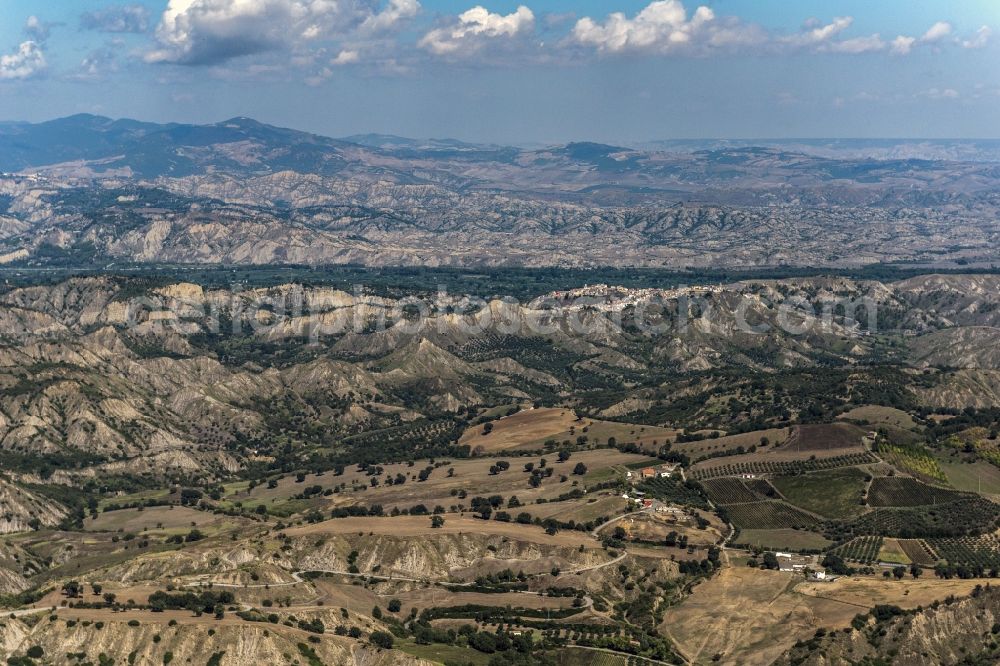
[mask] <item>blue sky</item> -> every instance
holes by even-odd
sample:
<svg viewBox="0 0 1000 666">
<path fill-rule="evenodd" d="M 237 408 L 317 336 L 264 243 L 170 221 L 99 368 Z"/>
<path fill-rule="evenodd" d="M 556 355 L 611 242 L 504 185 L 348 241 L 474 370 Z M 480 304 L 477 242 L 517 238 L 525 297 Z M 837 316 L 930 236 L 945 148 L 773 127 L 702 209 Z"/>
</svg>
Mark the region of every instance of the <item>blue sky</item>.
<svg viewBox="0 0 1000 666">
<path fill-rule="evenodd" d="M 611 142 L 704 137 L 1000 137 L 1000 1 L 708 0 L 537 0 L 477 2 L 473 0 L 147 0 L 119 4 L 88 0 L 0 0 L 0 119 L 36 121 L 81 112 L 159 121 L 212 122 L 238 115 L 336 136 L 368 132 L 512 143 L 544 143 L 586 139 Z"/>
</svg>

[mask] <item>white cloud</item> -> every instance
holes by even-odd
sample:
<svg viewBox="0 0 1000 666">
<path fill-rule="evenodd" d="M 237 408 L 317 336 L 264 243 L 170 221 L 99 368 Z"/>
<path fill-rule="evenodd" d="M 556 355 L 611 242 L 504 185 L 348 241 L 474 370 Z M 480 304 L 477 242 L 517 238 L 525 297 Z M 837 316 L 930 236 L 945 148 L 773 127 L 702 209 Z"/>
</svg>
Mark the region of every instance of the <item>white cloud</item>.
<svg viewBox="0 0 1000 666">
<path fill-rule="evenodd" d="M 360 60 L 360 53 L 356 50 L 345 50 L 340 51 L 336 57 L 331 60 L 331 64 L 336 65 L 344 65 L 356 63 Z"/>
<path fill-rule="evenodd" d="M 960 98 L 960 94 L 956 89 L 950 88 L 943 88 L 943 89 L 934 87 L 922 92 L 917 95 L 919 96 L 934 100 L 952 100 Z"/>
<path fill-rule="evenodd" d="M 715 13 L 709 8 L 701 5 L 689 20 L 683 4 L 678 0 L 655 0 L 631 19 L 621 12 L 611 13 L 602 24 L 589 17 L 584 17 L 577 21 L 572 33 L 573 40 L 579 44 L 591 46 L 602 52 L 617 53 L 631 51 L 644 51 L 665 53 L 682 49 L 689 46 L 700 32 L 708 32 L 707 28 L 715 21 Z M 738 37 L 737 33 L 729 37 Z"/>
<path fill-rule="evenodd" d="M 853 17 L 836 17 L 831 23 L 824 25 L 818 24 L 818 21 L 814 19 L 806 23 L 805 31 L 787 41 L 803 44 L 823 44 L 831 40 L 850 27 L 854 21 Z"/>
<path fill-rule="evenodd" d="M 917 39 L 909 36 L 899 35 L 891 42 L 890 49 L 891 53 L 898 55 L 906 55 L 910 53 Z"/>
<path fill-rule="evenodd" d="M 841 36 L 855 23 L 852 16 L 840 16 L 827 23 L 814 19 L 806 21 L 801 31 L 791 34 L 774 34 L 756 25 L 747 23 L 736 17 L 719 17 L 707 6 L 698 7 L 690 17 L 681 0 L 654 0 L 631 19 L 621 12 L 612 13 L 601 23 L 588 16 L 577 21 L 570 38 L 578 44 L 594 47 L 598 52 L 615 53 L 635 52 L 640 53 L 704 55 L 715 51 L 783 53 L 803 50 L 826 53 L 855 54 L 883 51 L 889 46 L 878 34 L 847 38 Z"/>
<path fill-rule="evenodd" d="M 951 34 L 953 29 L 950 23 L 943 21 L 938 21 L 929 28 L 921 38 L 921 41 L 925 43 L 934 43 L 942 40 Z"/>
<path fill-rule="evenodd" d="M 415 16 L 419 13 L 421 6 L 418 0 L 390 0 L 389 4 L 382 11 L 367 18 L 361 23 L 361 30 L 365 32 L 380 32 L 394 28 L 400 23 Z"/>
<path fill-rule="evenodd" d="M 44 43 L 50 35 L 51 31 L 51 24 L 43 22 L 36 16 L 32 15 L 26 21 L 24 27 L 24 34 L 37 43 Z"/>
<path fill-rule="evenodd" d="M 832 40 L 823 45 L 820 50 L 833 53 L 850 54 L 857 54 L 881 51 L 887 46 L 878 33 L 873 35 L 839 40 Z"/>
<path fill-rule="evenodd" d="M 963 48 L 970 49 L 975 49 L 984 48 L 988 43 L 992 35 L 992 29 L 988 26 L 984 25 L 979 28 L 970 39 L 960 41 L 960 44 Z"/>
<path fill-rule="evenodd" d="M 27 79 L 46 69 L 46 62 L 43 51 L 35 41 L 24 41 L 13 54 L 0 55 L 0 80 Z"/>
<path fill-rule="evenodd" d="M 431 30 L 419 42 L 419 46 L 437 55 L 446 55 L 476 51 L 492 39 L 504 38 L 513 39 L 533 32 L 535 19 L 533 12 L 528 7 L 521 5 L 513 13 L 506 15 L 490 12 L 482 6 L 476 6 L 459 15 L 456 24 Z"/>
<path fill-rule="evenodd" d="M 80 17 L 80 24 L 83 29 L 112 33 L 145 33 L 149 27 L 149 11 L 145 6 L 137 4 L 113 6 L 84 13 Z"/>
<path fill-rule="evenodd" d="M 147 62 L 164 62 L 191 65 L 218 64 L 237 57 L 276 50 L 294 48 L 302 42 L 323 37 L 336 37 L 354 28 L 372 15 L 370 7 L 359 0 L 170 0 L 155 33 L 160 48 L 146 54 Z"/>
<path fill-rule="evenodd" d="M 96 49 L 88 53 L 81 62 L 76 72 L 71 74 L 70 78 L 83 81 L 100 79 L 108 74 L 118 71 L 119 67 L 117 56 L 125 44 L 116 40 L 101 48 Z"/>
</svg>

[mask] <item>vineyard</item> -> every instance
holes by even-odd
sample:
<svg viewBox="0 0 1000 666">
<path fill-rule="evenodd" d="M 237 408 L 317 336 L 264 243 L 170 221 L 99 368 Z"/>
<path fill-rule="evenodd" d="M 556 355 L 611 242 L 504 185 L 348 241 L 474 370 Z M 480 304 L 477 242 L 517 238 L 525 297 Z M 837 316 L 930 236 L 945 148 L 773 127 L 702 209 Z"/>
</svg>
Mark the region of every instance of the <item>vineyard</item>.
<svg viewBox="0 0 1000 666">
<path fill-rule="evenodd" d="M 708 509 L 708 504 L 706 498 L 695 484 L 683 481 L 678 477 L 658 477 L 645 481 L 638 485 L 637 489 L 649 496 L 668 503 L 673 503 L 693 506 Z"/>
<path fill-rule="evenodd" d="M 868 502 L 871 506 L 884 507 L 910 507 L 941 504 L 961 499 L 970 495 L 951 490 L 931 486 L 909 477 L 880 477 L 873 480 L 868 495 Z"/>
<path fill-rule="evenodd" d="M 883 539 L 881 536 L 861 536 L 851 540 L 844 544 L 833 549 L 831 552 L 847 560 L 868 564 L 874 563 L 878 559 L 878 555 L 882 547 Z"/>
<path fill-rule="evenodd" d="M 814 424 L 797 426 L 780 450 L 805 451 L 820 451 L 845 448 L 856 448 L 861 446 L 861 441 L 864 431 L 854 425 L 843 423 L 833 424 Z"/>
<path fill-rule="evenodd" d="M 937 562 L 940 558 L 932 548 L 922 539 L 897 540 L 903 551 L 911 561 L 919 565 L 930 566 Z"/>
<path fill-rule="evenodd" d="M 951 539 L 938 539 L 931 542 L 941 559 L 946 560 L 949 565 L 966 567 L 977 570 L 984 570 L 1000 569 L 1000 538 L 995 534 Z"/>
<path fill-rule="evenodd" d="M 877 508 L 851 522 L 830 522 L 826 524 L 827 537 L 836 540 L 842 540 L 854 535 L 881 534 L 887 536 L 906 538 L 960 537 L 992 531 L 1000 518 L 1000 508 L 992 502 L 980 497 L 965 497 L 959 500 L 934 506 L 894 508 Z"/>
<path fill-rule="evenodd" d="M 898 467 L 928 479 L 947 483 L 947 479 L 937 460 L 928 452 L 919 448 L 883 442 L 877 445 L 878 453 L 889 462 Z"/>
<path fill-rule="evenodd" d="M 731 522 L 740 529 L 771 529 L 794 528 L 808 528 L 814 526 L 820 522 L 814 517 L 782 501 L 762 501 L 753 503 L 732 505 L 725 508 L 725 512 Z"/>
<path fill-rule="evenodd" d="M 746 480 L 732 477 L 722 477 L 708 480 L 702 483 L 713 502 L 720 505 L 739 504 L 756 502 L 776 497 L 776 490 L 764 479 L 750 479 Z"/>
<path fill-rule="evenodd" d="M 868 451 L 826 458 L 816 458 L 801 460 L 763 460 L 743 461 L 736 463 L 726 463 L 723 458 L 710 462 L 714 464 L 695 465 L 691 471 L 692 478 L 699 480 L 730 476 L 738 476 L 749 474 L 757 476 L 762 475 L 789 476 L 812 471 L 870 464 L 876 462 L 875 457 Z"/>
</svg>

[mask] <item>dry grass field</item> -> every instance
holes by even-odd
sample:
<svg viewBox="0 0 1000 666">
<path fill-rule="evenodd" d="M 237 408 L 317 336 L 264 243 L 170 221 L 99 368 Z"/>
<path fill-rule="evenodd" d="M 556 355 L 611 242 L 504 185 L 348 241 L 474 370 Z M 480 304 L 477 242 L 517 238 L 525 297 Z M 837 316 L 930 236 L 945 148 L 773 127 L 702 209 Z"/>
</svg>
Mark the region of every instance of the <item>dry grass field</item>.
<svg viewBox="0 0 1000 666">
<path fill-rule="evenodd" d="M 909 414 L 901 410 L 890 407 L 871 405 L 867 405 L 854 408 L 842 414 L 838 418 L 846 420 L 867 422 L 874 427 L 886 425 L 908 430 L 916 428 L 917 424 Z"/>
<path fill-rule="evenodd" d="M 613 448 L 574 452 L 568 461 L 559 464 L 555 455 L 534 457 L 514 456 L 507 458 L 511 468 L 498 474 L 490 474 L 489 469 L 497 460 L 476 458 L 452 460 L 434 470 L 425 481 L 419 481 L 416 476 L 431 463 L 419 460 L 412 466 L 405 463 L 384 465 L 379 486 L 371 487 L 369 476 L 353 467 L 348 468 L 343 475 L 337 476 L 330 472 L 320 475 L 309 474 L 299 483 L 293 474 L 280 479 L 272 489 L 263 484 L 251 489 L 244 483 L 227 486 L 225 504 L 234 505 L 238 502 L 248 509 L 263 503 L 269 508 L 302 501 L 291 499 L 308 487 L 319 485 L 325 490 L 346 484 L 339 492 L 310 500 L 308 505 L 325 510 L 333 506 L 370 505 L 381 504 L 387 513 L 393 508 L 408 509 L 417 504 L 423 504 L 432 510 L 437 504 L 449 511 L 453 505 L 470 503 L 452 494 L 462 491 L 471 496 L 503 495 L 505 499 L 514 494 L 534 515 L 536 499 L 550 500 L 579 487 L 585 487 L 623 475 L 625 468 L 648 461 L 646 456 L 622 453 Z M 554 471 L 552 477 L 544 480 L 539 488 L 530 488 L 524 467 L 527 462 L 539 467 L 542 457 Z M 406 483 L 387 485 L 384 480 L 401 474 L 406 478 Z M 588 472 L 582 476 L 572 474 L 575 464 L 583 462 Z"/>
<path fill-rule="evenodd" d="M 555 408 L 525 409 L 515 414 L 490 422 L 492 428 L 487 435 L 485 423 L 468 428 L 460 439 L 459 444 L 470 446 L 474 452 L 479 451 L 490 454 L 511 450 L 533 450 L 541 448 L 548 440 L 576 442 L 577 437 L 586 436 L 589 441 L 604 444 L 612 437 L 618 442 L 634 442 L 646 448 L 653 448 L 673 440 L 676 434 L 675 430 L 647 425 L 640 425 L 578 417 L 571 409 Z"/>
<path fill-rule="evenodd" d="M 717 663 L 737 665 L 762 665 L 770 663 L 797 640 L 812 635 L 819 626 L 837 627 L 846 625 L 860 609 L 849 604 L 805 597 L 792 592 L 795 583 L 801 580 L 801 576 L 788 573 L 741 568 L 725 568 L 719 575 L 697 586 L 690 597 L 675 607 L 667 610 L 660 628 L 663 633 L 674 640 L 683 654 L 693 663 L 712 663 L 714 655 L 723 655 Z"/>
<path fill-rule="evenodd" d="M 944 599 L 950 595 L 961 596 L 970 594 L 975 586 L 984 581 L 952 579 L 946 580 L 925 576 L 915 581 L 907 577 L 899 581 L 885 579 L 879 577 L 845 577 L 829 583 L 813 582 L 804 582 L 795 588 L 796 592 L 803 595 L 869 608 L 877 604 L 890 604 L 909 609 L 928 605 L 934 601 Z"/>
<path fill-rule="evenodd" d="M 207 512 L 180 506 L 158 506 L 139 509 L 126 509 L 99 513 L 96 519 L 87 517 L 84 522 L 85 529 L 91 531 L 129 532 L 138 534 L 142 532 L 171 533 L 186 532 L 195 527 L 203 531 L 214 527 L 231 526 L 241 519 L 224 516 L 220 516 Z"/>
<path fill-rule="evenodd" d="M 554 535 L 547 534 L 541 527 L 494 521 L 485 521 L 467 516 L 453 516 L 446 516 L 445 525 L 431 532 L 430 518 L 426 516 L 406 516 L 375 518 L 366 517 L 335 519 L 286 529 L 285 533 L 291 537 L 321 535 L 354 534 L 383 534 L 401 538 L 421 538 L 433 534 L 474 534 L 494 536 L 546 545 L 578 547 L 582 544 L 588 550 L 600 550 L 598 543 L 584 533 L 572 531 L 560 531 Z"/>
<path fill-rule="evenodd" d="M 488 423 L 492 425 L 492 430 L 486 435 L 486 423 L 470 427 L 459 440 L 459 445 L 468 445 L 474 451 L 481 450 L 490 453 L 519 448 L 535 448 L 549 438 L 558 439 L 560 434 L 569 432 L 571 428 L 578 426 L 582 429 L 584 421 L 578 420 L 573 410 L 558 408 L 541 408 L 524 410 Z"/>
<path fill-rule="evenodd" d="M 688 543 L 693 546 L 706 546 L 716 544 L 721 540 L 724 527 L 720 524 L 712 525 L 705 529 L 698 529 L 694 520 L 687 515 L 670 513 L 656 514 L 647 513 L 626 517 L 615 523 L 604 528 L 601 533 L 606 535 L 619 526 L 625 530 L 629 539 L 659 542 L 664 540 L 668 533 L 675 532 L 680 536 L 688 537 Z"/>
<path fill-rule="evenodd" d="M 697 664 L 767 665 L 798 640 L 811 637 L 817 628 L 836 629 L 845 627 L 856 614 L 866 611 L 876 604 L 894 604 L 904 608 L 914 608 L 951 595 L 961 596 L 970 592 L 977 581 L 947 581 L 932 579 L 889 581 L 878 578 L 843 578 L 827 583 L 807 582 L 796 574 L 728 567 L 714 578 L 697 586 L 691 597 L 666 612 L 660 630 L 674 640 L 688 659 Z M 722 655 L 716 663 L 712 661 L 715 654 Z"/>
</svg>

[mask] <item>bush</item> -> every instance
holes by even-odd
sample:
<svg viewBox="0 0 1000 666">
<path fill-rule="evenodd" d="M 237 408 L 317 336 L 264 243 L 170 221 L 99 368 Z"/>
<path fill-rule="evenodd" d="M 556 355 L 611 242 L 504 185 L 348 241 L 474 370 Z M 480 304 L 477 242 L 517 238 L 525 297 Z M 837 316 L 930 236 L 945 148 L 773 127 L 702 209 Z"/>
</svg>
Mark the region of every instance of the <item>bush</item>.
<svg viewBox="0 0 1000 666">
<path fill-rule="evenodd" d="M 393 636 L 390 633 L 382 631 L 375 631 L 370 636 L 370 642 L 377 647 L 385 649 L 392 649 L 394 642 Z"/>
</svg>

